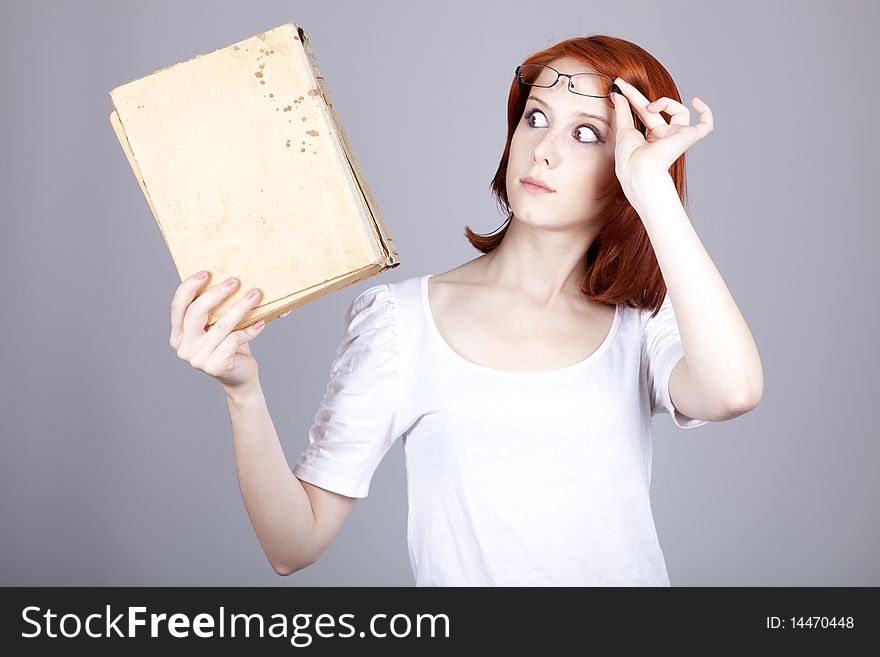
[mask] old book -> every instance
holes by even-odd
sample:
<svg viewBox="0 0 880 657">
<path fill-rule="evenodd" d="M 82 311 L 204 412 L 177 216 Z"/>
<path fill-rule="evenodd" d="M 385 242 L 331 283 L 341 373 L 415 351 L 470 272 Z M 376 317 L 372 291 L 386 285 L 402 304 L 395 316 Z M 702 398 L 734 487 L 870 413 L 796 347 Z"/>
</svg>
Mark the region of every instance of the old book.
<svg viewBox="0 0 880 657">
<path fill-rule="evenodd" d="M 304 28 L 289 23 L 132 80 L 109 91 L 114 108 L 109 119 L 168 247 L 181 281 L 204 268 L 212 274 L 205 289 L 235 275 L 240 286 L 209 314 L 207 328 L 252 287 L 262 290 L 262 300 L 234 328 L 240 329 L 260 319 L 271 321 L 310 301 L 399 265 L 400 258 L 343 128 Z"/>
</svg>

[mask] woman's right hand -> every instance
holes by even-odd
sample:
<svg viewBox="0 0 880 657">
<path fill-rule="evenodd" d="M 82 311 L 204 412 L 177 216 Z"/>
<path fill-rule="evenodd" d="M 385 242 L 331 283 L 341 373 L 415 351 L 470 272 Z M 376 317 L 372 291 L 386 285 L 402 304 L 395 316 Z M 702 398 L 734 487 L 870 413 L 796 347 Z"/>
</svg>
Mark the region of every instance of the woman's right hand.
<svg viewBox="0 0 880 657">
<path fill-rule="evenodd" d="M 171 327 L 170 344 L 179 357 L 218 380 L 227 388 L 234 388 L 255 382 L 258 378 L 258 366 L 250 351 L 248 343 L 260 333 L 265 324 L 255 329 L 253 324 L 244 329 L 230 332 L 261 298 L 261 292 L 254 287 L 255 294 L 253 298 L 244 297 L 222 314 L 208 331 L 204 330 L 207 320 L 208 312 L 223 301 L 236 288 L 238 281 L 233 278 L 212 287 L 203 293 L 199 293 L 209 277 L 200 280 L 194 275 L 183 281 L 174 294 L 171 306 Z"/>
</svg>

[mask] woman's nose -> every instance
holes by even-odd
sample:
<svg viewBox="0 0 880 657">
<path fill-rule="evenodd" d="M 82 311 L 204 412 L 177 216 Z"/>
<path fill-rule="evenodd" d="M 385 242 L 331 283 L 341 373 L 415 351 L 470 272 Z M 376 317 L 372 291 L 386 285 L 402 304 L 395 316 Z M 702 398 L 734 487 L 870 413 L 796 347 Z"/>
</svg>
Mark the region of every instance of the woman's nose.
<svg viewBox="0 0 880 657">
<path fill-rule="evenodd" d="M 559 146 L 557 137 L 552 132 L 548 131 L 535 146 L 534 151 L 536 161 L 545 160 L 550 164 L 555 161 Z"/>
</svg>

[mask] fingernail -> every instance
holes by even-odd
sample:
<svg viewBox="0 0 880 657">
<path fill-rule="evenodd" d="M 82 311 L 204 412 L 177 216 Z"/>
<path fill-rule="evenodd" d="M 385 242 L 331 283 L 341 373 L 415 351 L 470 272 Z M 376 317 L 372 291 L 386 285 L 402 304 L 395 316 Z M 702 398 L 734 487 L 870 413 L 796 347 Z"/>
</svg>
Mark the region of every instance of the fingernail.
<svg viewBox="0 0 880 657">
<path fill-rule="evenodd" d="M 265 324 L 265 320 L 260 320 L 254 324 L 254 329 L 258 331 L 262 329 Z"/>
<path fill-rule="evenodd" d="M 224 284 L 228 287 L 232 287 L 237 281 L 234 277 L 231 277 L 226 280 Z"/>
<path fill-rule="evenodd" d="M 194 277 L 198 280 L 203 280 L 208 276 L 208 272 L 203 270 L 203 271 L 200 272 Z"/>
<path fill-rule="evenodd" d="M 249 299 L 255 299 L 258 293 L 258 289 L 257 288 L 253 288 L 247 293 L 246 298 Z"/>
</svg>

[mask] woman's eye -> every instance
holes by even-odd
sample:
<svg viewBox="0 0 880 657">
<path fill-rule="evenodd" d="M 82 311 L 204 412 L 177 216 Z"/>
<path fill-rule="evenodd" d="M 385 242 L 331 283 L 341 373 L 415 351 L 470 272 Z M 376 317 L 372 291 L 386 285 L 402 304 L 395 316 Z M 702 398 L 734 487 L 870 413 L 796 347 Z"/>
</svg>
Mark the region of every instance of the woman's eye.
<svg viewBox="0 0 880 657">
<path fill-rule="evenodd" d="M 602 135 L 592 126 L 585 123 L 575 128 L 573 134 L 576 134 L 575 140 L 580 144 L 598 144 L 602 142 Z M 543 128 L 543 125 L 534 125 L 531 120 L 539 115 L 543 118 L 546 118 L 541 110 L 535 108 L 526 113 L 525 119 L 527 124 L 534 128 Z"/>
<path fill-rule="evenodd" d="M 579 126 L 576 130 L 584 139 L 583 143 L 594 143 L 600 141 L 598 134 L 591 128 L 587 126 Z"/>
<path fill-rule="evenodd" d="M 543 112 L 537 109 L 534 109 L 527 113 L 526 117 L 527 123 L 532 126 L 531 119 L 539 115 L 543 117 Z"/>
</svg>

